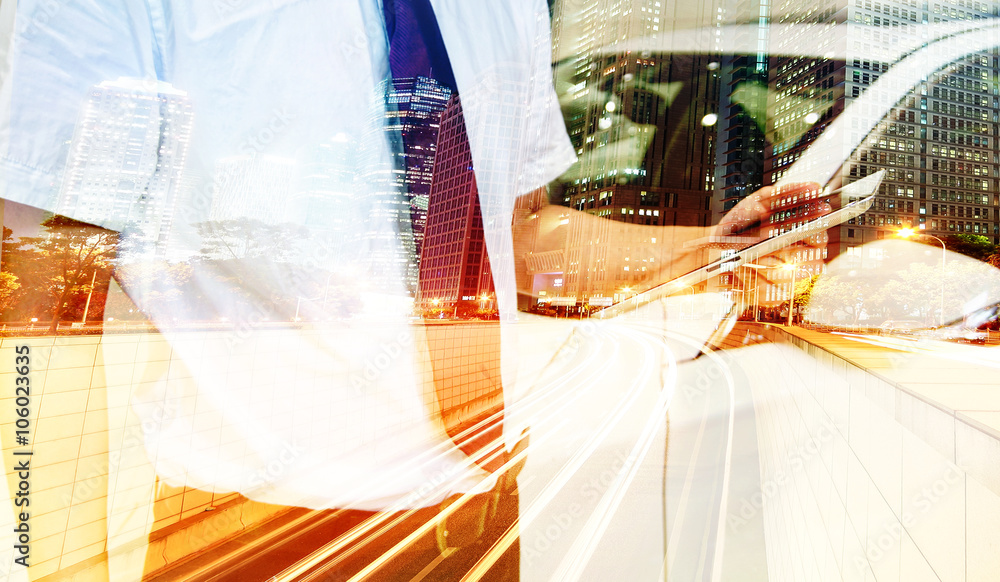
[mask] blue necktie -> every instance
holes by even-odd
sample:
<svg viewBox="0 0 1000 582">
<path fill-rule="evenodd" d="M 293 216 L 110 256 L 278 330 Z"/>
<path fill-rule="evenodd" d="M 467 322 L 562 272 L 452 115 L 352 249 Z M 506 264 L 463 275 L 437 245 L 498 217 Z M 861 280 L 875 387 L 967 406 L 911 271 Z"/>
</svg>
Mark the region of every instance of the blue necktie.
<svg viewBox="0 0 1000 582">
<path fill-rule="evenodd" d="M 393 78 L 398 79 L 422 76 L 434 79 L 457 94 L 457 87 L 442 37 L 429 0 L 383 0 L 383 8 L 390 45 L 389 63 Z"/>
</svg>

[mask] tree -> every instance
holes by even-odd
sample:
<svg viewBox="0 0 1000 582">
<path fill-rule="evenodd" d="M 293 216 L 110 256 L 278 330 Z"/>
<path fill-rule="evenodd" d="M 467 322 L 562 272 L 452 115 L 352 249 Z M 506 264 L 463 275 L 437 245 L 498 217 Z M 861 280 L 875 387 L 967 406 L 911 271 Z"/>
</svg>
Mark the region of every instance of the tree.
<svg viewBox="0 0 1000 582">
<path fill-rule="evenodd" d="M 13 302 L 16 292 L 21 286 L 16 275 L 5 272 L 0 272 L 0 311 L 4 311 L 8 309 Z"/>
<path fill-rule="evenodd" d="M 191 265 L 184 263 L 169 263 L 164 261 L 120 262 L 116 271 L 116 278 L 128 297 L 115 296 L 107 309 L 119 319 L 145 319 L 153 315 L 138 308 L 132 301 L 137 301 L 148 311 L 162 315 L 169 313 L 171 317 L 185 322 L 199 317 L 192 310 L 193 306 L 200 305 L 201 301 L 186 302 L 185 295 L 191 292 L 189 285 L 192 275 Z"/>
<path fill-rule="evenodd" d="M 21 286 L 16 275 L 8 271 L 8 266 L 7 261 L 8 253 L 13 251 L 19 245 L 13 241 L 13 232 L 11 228 L 3 227 L 2 251 L 0 249 L 0 312 L 6 311 L 13 302 L 17 291 Z"/>
<path fill-rule="evenodd" d="M 866 279 L 827 274 L 818 277 L 812 286 L 808 308 L 808 315 L 812 316 L 815 312 L 821 312 L 829 319 L 837 320 L 837 313 L 842 313 L 851 319 L 852 323 L 856 324 L 872 300 L 871 286 Z"/>
<path fill-rule="evenodd" d="M 801 279 L 796 281 L 794 295 L 794 303 L 797 308 L 801 308 L 806 305 L 811 301 L 812 293 L 816 283 L 820 276 L 818 275 L 811 275 L 810 277 Z"/>
<path fill-rule="evenodd" d="M 202 241 L 201 257 L 217 260 L 233 260 L 252 259 L 266 256 L 275 261 L 285 261 L 308 235 L 308 231 L 304 228 L 293 224 L 270 225 L 256 219 L 242 218 L 236 219 L 204 222 L 194 225 Z"/>
<path fill-rule="evenodd" d="M 997 253 L 997 246 L 990 239 L 985 236 L 974 234 L 959 233 L 945 237 L 944 241 L 947 249 L 976 259 L 982 261 L 986 261 L 993 255 Z"/>
<path fill-rule="evenodd" d="M 106 285 L 110 278 L 119 234 L 68 218 L 56 215 L 46 220 L 41 225 L 49 232 L 41 237 L 20 237 L 21 250 L 27 251 L 29 272 L 35 277 L 36 291 L 47 295 L 51 300 L 51 315 L 49 331 L 55 332 L 62 317 L 69 309 L 74 299 L 91 292 L 91 280 Z"/>
</svg>

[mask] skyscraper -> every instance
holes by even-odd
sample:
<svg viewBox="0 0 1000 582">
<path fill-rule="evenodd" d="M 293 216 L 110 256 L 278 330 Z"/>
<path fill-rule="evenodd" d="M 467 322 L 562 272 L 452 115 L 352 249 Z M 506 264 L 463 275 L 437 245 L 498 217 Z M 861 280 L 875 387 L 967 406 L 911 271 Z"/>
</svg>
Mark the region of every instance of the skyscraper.
<svg viewBox="0 0 1000 582">
<path fill-rule="evenodd" d="M 724 17 L 730 22 L 757 24 L 736 27 L 734 45 L 746 47 L 756 45 L 756 51 L 722 56 L 720 63 L 721 76 L 719 120 L 717 193 L 719 197 L 716 209 L 719 218 L 749 194 L 759 190 L 764 184 L 764 152 L 766 145 L 765 133 L 767 120 L 768 46 L 770 31 L 770 0 L 737 0 L 726 5 Z"/>
<path fill-rule="evenodd" d="M 769 98 L 768 147 L 765 164 L 765 184 L 779 181 L 835 120 L 846 130 L 822 139 L 845 160 L 832 182 L 847 184 L 882 169 L 887 170 L 873 208 L 860 217 L 830 230 L 826 254 L 821 257 L 800 252 L 789 259 L 813 274 L 822 271 L 822 260 L 844 254 L 859 266 L 876 264 L 863 258 L 862 244 L 893 236 L 900 228 L 909 227 L 943 238 L 953 234 L 976 234 L 998 241 L 998 158 L 997 49 L 982 50 L 969 44 L 969 52 L 943 69 L 923 71 L 921 80 L 911 88 L 877 83 L 912 50 L 925 50 L 920 67 L 944 50 L 952 50 L 969 41 L 957 38 L 925 48 L 949 21 L 959 25 L 997 15 L 997 6 L 991 3 L 965 1 L 922 3 L 911 0 L 838 0 L 813 3 L 807 7 L 790 1 L 775 6 L 775 24 L 790 26 L 773 35 Z M 761 235 L 795 225 L 796 218 L 779 214 Z M 880 106 L 889 110 L 869 133 L 867 118 Z M 783 54 L 783 48 L 807 42 L 811 55 Z M 774 300 L 790 296 L 787 283 L 780 290 L 770 289 L 762 296 Z"/>
<path fill-rule="evenodd" d="M 433 79 L 423 77 L 393 79 L 387 94 L 389 108 L 385 128 L 391 140 L 403 145 L 396 153 L 397 159 L 396 166 L 404 172 L 395 174 L 399 185 L 407 194 L 410 207 L 410 218 L 416 252 L 416 256 L 420 256 L 427 216 L 428 202 L 441 119 L 452 91 Z"/>
<path fill-rule="evenodd" d="M 663 49 L 634 50 L 639 45 L 668 47 L 659 39 L 694 29 L 711 30 L 716 24 L 717 3 L 711 2 L 696 6 L 688 18 L 678 19 L 668 5 L 656 0 L 588 0 L 576 3 L 563 3 L 553 14 L 553 47 L 557 64 L 556 75 L 568 131 L 580 160 L 563 176 L 556 202 L 609 220 L 639 225 L 682 226 L 707 226 L 711 224 L 711 202 L 716 180 L 716 151 L 720 80 L 719 55 L 710 47 L 698 47 L 696 52 L 667 52 Z M 583 301 L 590 296 L 611 296 L 660 268 L 662 248 L 649 252 L 657 236 L 637 231 L 616 241 L 585 228 L 586 234 L 571 227 L 564 258 L 558 266 L 563 294 Z"/>
<path fill-rule="evenodd" d="M 402 277 L 409 292 L 415 292 L 419 275 L 419 259 L 424 236 L 430 188 L 441 116 L 451 94 L 451 90 L 432 79 L 418 76 L 383 81 L 376 89 L 380 106 L 372 111 L 365 144 L 383 143 L 387 149 L 383 156 L 374 151 L 364 151 L 360 153 L 364 175 L 359 178 L 367 189 L 363 206 L 369 226 L 366 230 L 370 248 L 370 262 L 378 280 L 397 281 Z"/>
<path fill-rule="evenodd" d="M 489 298 L 494 294 L 493 279 L 484 237 L 479 196 L 460 100 L 456 95 L 449 101 L 442 117 L 430 191 L 430 201 L 426 222 L 426 230 L 420 263 L 419 303 L 422 307 L 453 306 L 460 301 L 479 301 L 484 297 Z"/>
<path fill-rule="evenodd" d="M 998 241 L 997 188 L 998 163 L 996 81 L 997 62 L 996 49 L 971 52 L 944 69 L 926 72 L 921 82 L 904 94 L 890 94 L 876 83 L 898 60 L 903 49 L 925 45 L 928 29 L 949 21 L 972 21 L 996 15 L 997 8 L 984 2 L 919 3 L 914 0 L 879 2 L 852 0 L 818 5 L 819 23 L 837 23 L 800 32 L 822 43 L 817 49 L 847 47 L 844 61 L 811 57 L 783 57 L 773 60 L 770 142 L 766 172 L 771 182 L 779 179 L 833 118 L 845 111 L 857 117 L 867 112 L 848 108 L 860 98 L 890 99 L 895 104 L 869 135 L 862 135 L 857 120 L 849 119 L 853 132 L 843 132 L 844 151 L 850 155 L 839 173 L 845 184 L 885 168 L 887 174 L 873 208 L 861 217 L 831 230 L 830 255 L 851 253 L 862 244 L 891 235 L 894 230 L 907 226 L 941 237 L 961 233 L 984 235 Z M 801 13 L 784 17 L 787 23 L 803 22 Z M 953 47 L 964 40 L 952 39 L 947 45 Z M 852 152 L 849 144 L 862 143 Z"/>
<path fill-rule="evenodd" d="M 563 25 L 567 19 L 578 19 L 573 31 L 576 56 L 558 65 L 558 80 L 564 86 L 568 131 L 580 160 L 565 176 L 564 204 L 624 222 L 644 224 L 708 226 L 707 206 L 715 182 L 716 119 L 719 93 L 718 54 L 707 52 L 692 54 L 632 50 L 630 41 L 655 41 L 656 37 L 692 23 L 676 23 L 658 1 L 589 0 L 583 8 L 573 4 L 556 17 Z M 553 41 L 559 51 L 571 40 L 564 37 Z M 642 206 L 663 210 L 655 214 L 636 211 Z M 715 23 L 708 17 L 698 24 L 710 27 Z M 557 25 L 557 32 L 570 30 Z M 709 7 L 700 7 L 701 12 L 710 12 Z"/>
<path fill-rule="evenodd" d="M 62 213 L 80 220 L 127 232 L 137 244 L 153 246 L 160 255 L 165 249 L 174 214 L 179 184 L 183 177 L 193 120 L 193 110 L 186 93 L 162 82 L 122 78 L 115 81 L 106 81 L 90 89 L 70 146 L 69 156 L 59 193 L 58 208 Z"/>
</svg>

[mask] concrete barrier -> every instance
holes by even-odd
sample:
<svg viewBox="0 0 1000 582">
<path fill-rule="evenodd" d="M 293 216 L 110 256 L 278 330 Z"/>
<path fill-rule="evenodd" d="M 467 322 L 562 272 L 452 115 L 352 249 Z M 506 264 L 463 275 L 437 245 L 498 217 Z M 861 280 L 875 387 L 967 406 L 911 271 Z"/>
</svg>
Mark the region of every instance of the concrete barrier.
<svg viewBox="0 0 1000 582">
<path fill-rule="evenodd" d="M 1000 567 L 1000 436 L 990 423 L 1000 390 L 994 370 L 965 363 L 934 359 L 922 354 L 852 343 L 837 336 L 793 328 L 742 323 L 731 333 L 729 344 L 739 344 L 741 336 L 755 338 L 766 345 L 753 346 L 754 356 L 739 359 L 751 381 L 759 443 L 762 486 L 761 502 L 767 543 L 769 580 L 973 581 L 996 581 Z M 974 379 L 982 384 L 983 390 L 961 392 Z M 966 400 L 958 404 L 952 399 L 961 393 Z"/>
</svg>

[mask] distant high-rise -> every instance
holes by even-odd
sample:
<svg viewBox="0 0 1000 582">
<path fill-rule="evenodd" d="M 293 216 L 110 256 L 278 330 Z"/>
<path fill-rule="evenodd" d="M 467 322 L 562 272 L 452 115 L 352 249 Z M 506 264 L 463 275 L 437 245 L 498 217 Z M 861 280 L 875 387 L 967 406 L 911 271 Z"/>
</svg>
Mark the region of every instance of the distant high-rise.
<svg viewBox="0 0 1000 582">
<path fill-rule="evenodd" d="M 941 71 L 928 71 L 923 81 L 903 95 L 875 95 L 879 102 L 889 96 L 896 105 L 867 137 L 856 131 L 842 133 L 845 155 L 851 151 L 850 144 L 864 140 L 845 162 L 839 176 L 845 184 L 884 168 L 887 172 L 873 208 L 862 216 L 830 231 L 829 255 L 857 255 L 862 244 L 888 236 L 906 225 L 940 237 L 961 233 L 984 235 L 996 241 L 999 235 L 997 207 L 998 144 L 997 63 L 996 49 L 976 52 L 971 52 Z M 782 23 L 831 23 L 837 26 L 803 27 L 819 55 L 827 48 L 847 47 L 844 61 L 801 56 L 778 57 L 772 61 L 770 143 L 767 160 L 767 181 L 778 180 L 840 112 L 863 114 L 846 109 L 855 100 L 872 97 L 871 88 L 896 62 L 900 46 L 920 47 L 926 43 L 926 27 L 943 22 L 980 20 L 997 15 L 995 3 L 955 1 L 930 4 L 909 0 L 866 2 L 819 2 L 813 11 L 789 12 Z M 952 47 L 962 39 L 950 39 L 947 44 Z"/>
<path fill-rule="evenodd" d="M 791 258 L 811 273 L 822 271 L 822 260 L 845 254 L 859 265 L 874 264 L 863 259 L 861 245 L 891 236 L 901 227 L 911 227 L 939 237 L 960 233 L 983 235 L 997 242 L 1000 231 L 997 192 L 998 159 L 997 50 L 972 51 L 943 70 L 927 71 L 922 81 L 902 95 L 873 85 L 900 59 L 900 47 L 926 47 L 928 26 L 950 21 L 972 21 L 997 16 L 997 4 L 967 1 L 920 3 L 915 0 L 863 1 L 839 0 L 813 3 L 810 7 L 791 1 L 774 7 L 783 14 L 775 23 L 796 26 L 773 41 L 779 45 L 795 45 L 794 34 L 808 40 L 814 54 L 844 54 L 843 60 L 797 55 L 774 57 L 771 62 L 768 137 L 765 184 L 779 181 L 838 115 L 852 115 L 842 126 L 849 128 L 827 142 L 846 157 L 837 181 L 846 184 L 883 169 L 887 171 L 873 207 L 862 216 L 829 230 L 827 252 L 821 256 L 800 253 Z M 863 118 L 874 103 L 896 103 L 870 134 L 862 134 Z M 795 217 L 779 217 L 761 233 L 767 235 L 794 226 Z M 771 288 L 761 300 L 786 299 L 790 290 Z M 865 97 L 869 104 L 860 110 L 850 109 L 851 104 Z M 952 37 L 946 46 L 967 41 Z"/>
<path fill-rule="evenodd" d="M 385 131 L 390 134 L 390 139 L 403 145 L 397 152 L 397 168 L 404 171 L 396 174 L 399 186 L 406 192 L 410 206 L 410 219 L 416 253 L 416 257 L 420 255 L 427 217 L 428 197 L 431 187 L 435 154 L 437 148 L 441 117 L 451 95 L 451 90 L 432 79 L 424 77 L 393 79 L 387 93 L 388 108 Z"/>
<path fill-rule="evenodd" d="M 214 181 L 215 192 L 210 213 L 211 220 L 216 221 L 246 219 L 257 220 L 267 224 L 276 224 L 287 221 L 285 214 L 290 196 L 292 179 L 295 168 L 294 160 L 270 156 L 253 154 L 236 156 L 221 159 L 216 163 Z"/>
<path fill-rule="evenodd" d="M 660 39 L 694 28 L 710 29 L 716 26 L 718 1 L 699 4 L 679 20 L 670 4 L 654 0 L 585 0 L 560 4 L 553 13 L 553 49 L 557 63 L 556 76 L 568 132 L 580 160 L 562 178 L 556 202 L 613 221 L 639 225 L 678 226 L 708 226 L 711 222 L 711 202 L 716 180 L 716 146 L 720 83 L 719 54 L 714 51 L 714 44 L 691 51 L 636 50 L 636 46 L 660 46 Z M 619 235 L 597 234 L 598 224 L 578 230 L 574 222 L 559 260 L 535 256 L 528 266 L 528 272 L 543 273 L 559 288 L 546 290 L 584 304 L 591 297 L 607 298 L 632 288 L 665 266 L 661 248 L 649 253 L 659 235 L 618 228 Z"/>
<path fill-rule="evenodd" d="M 716 206 L 718 219 L 748 195 L 760 189 L 764 183 L 764 153 L 766 146 L 765 132 L 767 120 L 768 52 L 770 5 L 769 0 L 736 0 L 726 6 L 724 16 L 728 22 L 757 24 L 735 27 L 733 44 L 749 48 L 755 44 L 757 50 L 723 56 L 719 67 L 722 77 L 720 93 L 717 190 L 719 197 Z"/>
<path fill-rule="evenodd" d="M 441 116 L 451 94 L 451 90 L 431 78 L 415 77 L 383 81 L 376 88 L 376 105 L 371 111 L 363 147 L 359 154 L 361 173 L 359 181 L 364 186 L 363 200 L 359 206 L 367 223 L 365 234 L 368 248 L 367 255 L 374 279 L 394 288 L 402 280 L 408 295 L 415 292 L 419 275 L 419 260 L 426 222 L 428 200 Z"/>
<path fill-rule="evenodd" d="M 69 156 L 59 194 L 58 212 L 85 222 L 89 222 L 128 232 L 136 243 L 153 246 L 160 255 L 165 249 L 175 210 L 177 195 L 184 172 L 193 122 L 193 110 L 186 93 L 161 82 L 122 78 L 115 81 L 105 81 L 91 89 L 70 145 Z"/>
<path fill-rule="evenodd" d="M 619 221 L 638 224 L 708 226 L 710 218 L 709 203 L 715 180 L 716 119 L 719 100 L 718 55 L 708 51 L 687 54 L 632 50 L 633 44 L 642 40 L 654 44 L 659 35 L 670 34 L 693 23 L 677 23 L 659 1 L 587 0 L 581 3 L 566 3 L 557 13 L 554 43 L 559 51 L 573 50 L 575 56 L 557 66 L 557 78 L 565 88 L 564 103 L 568 103 L 567 129 L 580 160 L 566 176 L 563 204 Z M 695 23 L 708 27 L 715 25 L 710 3 L 697 9 Z"/>
<path fill-rule="evenodd" d="M 436 157 L 434 161 L 426 230 L 420 263 L 419 294 L 418 301 L 422 307 L 452 306 L 459 301 L 479 301 L 483 296 L 492 299 L 494 288 L 484 236 L 478 190 L 460 101 L 457 96 L 451 98 L 441 120 Z"/>
</svg>

